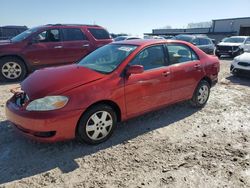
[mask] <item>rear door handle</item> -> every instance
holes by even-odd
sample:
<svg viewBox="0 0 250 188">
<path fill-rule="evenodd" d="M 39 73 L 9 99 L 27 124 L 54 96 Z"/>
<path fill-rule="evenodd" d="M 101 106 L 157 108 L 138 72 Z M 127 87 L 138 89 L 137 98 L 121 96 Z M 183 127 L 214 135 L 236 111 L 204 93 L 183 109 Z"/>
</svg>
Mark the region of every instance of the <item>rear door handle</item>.
<svg viewBox="0 0 250 188">
<path fill-rule="evenodd" d="M 164 71 L 162 74 L 162 76 L 166 77 L 171 74 L 170 73 L 169 71 Z"/>
<path fill-rule="evenodd" d="M 200 64 L 196 64 L 195 66 L 194 64 L 194 68 L 200 68 L 202 66 Z"/>
<path fill-rule="evenodd" d="M 56 49 L 62 48 L 62 46 L 54 46 L 55 50 Z"/>
</svg>

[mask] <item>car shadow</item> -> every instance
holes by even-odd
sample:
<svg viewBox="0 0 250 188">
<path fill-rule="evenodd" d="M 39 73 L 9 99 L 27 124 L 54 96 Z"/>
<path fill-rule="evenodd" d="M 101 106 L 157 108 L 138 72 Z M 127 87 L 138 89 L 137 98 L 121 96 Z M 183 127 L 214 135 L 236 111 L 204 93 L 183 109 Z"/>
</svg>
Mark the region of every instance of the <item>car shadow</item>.
<svg viewBox="0 0 250 188">
<path fill-rule="evenodd" d="M 63 173 L 67 173 L 79 168 L 79 166 L 75 159 L 90 155 L 102 150 L 121 144 L 125 144 L 130 140 L 139 136 L 160 128 L 168 126 L 175 122 L 177 122 L 197 112 L 197 109 L 191 107 L 188 102 L 185 102 L 167 107 L 163 109 L 146 114 L 119 124 L 112 137 L 107 141 L 98 145 L 93 145 L 81 144 L 76 141 L 72 141 L 49 144 L 50 143 L 39 143 L 28 139 L 19 134 L 17 134 L 15 130 L 8 121 L 4 121 L 0 122 L 0 184 L 1 184 L 43 173 L 52 169 L 59 168 Z"/>
<path fill-rule="evenodd" d="M 249 77 L 245 76 L 235 76 L 231 75 L 225 78 L 225 79 L 229 81 L 234 84 L 246 86 L 249 86 L 250 88 L 250 75 Z"/>
<path fill-rule="evenodd" d="M 222 56 L 218 59 L 223 60 L 233 60 L 234 58 L 230 56 Z"/>
</svg>

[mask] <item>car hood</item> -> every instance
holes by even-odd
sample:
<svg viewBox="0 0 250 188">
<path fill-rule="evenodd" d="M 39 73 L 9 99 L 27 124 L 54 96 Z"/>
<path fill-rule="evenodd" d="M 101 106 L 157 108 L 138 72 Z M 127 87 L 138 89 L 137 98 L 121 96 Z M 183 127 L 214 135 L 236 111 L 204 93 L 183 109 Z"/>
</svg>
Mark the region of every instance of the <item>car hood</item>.
<svg viewBox="0 0 250 188">
<path fill-rule="evenodd" d="M 217 45 L 222 46 L 239 46 L 243 44 L 241 43 L 229 43 L 221 42 Z"/>
<path fill-rule="evenodd" d="M 249 62 L 250 64 L 250 53 L 246 53 L 246 52 L 234 58 L 238 61 L 243 62 Z"/>
<path fill-rule="evenodd" d="M 100 79 L 104 77 L 105 75 L 94 71 L 90 69 L 74 64 L 72 65 L 69 65 L 57 67 L 47 68 L 36 71 L 26 78 L 21 84 L 21 89 L 28 95 L 29 99 L 33 100 L 39 98 L 51 95 L 58 95 L 69 90 L 89 83 Z"/>
</svg>

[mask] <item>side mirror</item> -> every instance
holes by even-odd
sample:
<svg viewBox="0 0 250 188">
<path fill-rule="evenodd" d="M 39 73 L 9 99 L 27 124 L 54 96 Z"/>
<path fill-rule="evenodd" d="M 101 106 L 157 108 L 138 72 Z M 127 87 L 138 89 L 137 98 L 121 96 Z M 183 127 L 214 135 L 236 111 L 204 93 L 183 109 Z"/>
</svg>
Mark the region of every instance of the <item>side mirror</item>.
<svg viewBox="0 0 250 188">
<path fill-rule="evenodd" d="M 144 72 L 144 67 L 141 65 L 132 65 L 130 66 L 129 66 L 126 72 L 127 75 L 135 74 L 139 74 Z"/>
</svg>

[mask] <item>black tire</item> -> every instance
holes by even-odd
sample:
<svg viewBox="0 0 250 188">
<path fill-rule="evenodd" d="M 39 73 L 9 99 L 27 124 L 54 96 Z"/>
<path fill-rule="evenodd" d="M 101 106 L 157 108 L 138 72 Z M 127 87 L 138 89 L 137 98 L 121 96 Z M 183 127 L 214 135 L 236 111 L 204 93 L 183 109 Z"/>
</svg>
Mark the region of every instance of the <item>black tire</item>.
<svg viewBox="0 0 250 188">
<path fill-rule="evenodd" d="M 204 107 L 208 100 L 209 99 L 210 91 L 211 86 L 210 85 L 206 80 L 201 80 L 195 90 L 192 98 L 190 101 L 191 105 L 194 107 L 200 108 Z M 198 98 L 203 96 L 200 92 L 200 90 L 204 90 L 203 91 L 205 90 L 201 88 L 207 88 L 207 94 L 206 98 L 204 93 L 204 98 L 201 100 Z"/>
<path fill-rule="evenodd" d="M 25 64 L 21 59 L 15 57 L 11 57 L 12 56 L 8 57 L 4 57 L 0 59 L 0 81 L 7 82 L 14 82 L 21 81 L 25 78 L 27 74 L 27 70 Z M 11 68 L 15 68 L 12 70 L 16 73 L 12 74 L 10 72 L 6 72 L 10 69 L 8 69 L 8 65 L 10 66 L 14 66 Z"/>
<path fill-rule="evenodd" d="M 112 134 L 116 126 L 117 120 L 117 116 L 113 108 L 105 104 L 100 104 L 90 108 L 90 109 L 86 111 L 80 119 L 77 128 L 76 133 L 76 137 L 80 142 L 90 144 L 98 144 L 103 142 L 107 140 Z M 102 122 L 100 116 L 102 117 L 102 112 L 107 112 L 106 121 L 111 121 L 113 126 L 109 127 L 110 126 L 105 127 L 104 122 Z M 95 123 L 91 118 L 95 113 L 98 119 L 98 123 Z M 87 126 L 99 130 L 87 131 Z M 95 133 L 97 133 L 100 138 L 94 139 L 90 137 L 92 136 L 93 138 Z M 105 129 L 108 133 L 105 137 L 101 131 L 104 131 Z M 94 125 L 89 125 L 90 123 L 94 123 Z"/>
</svg>

